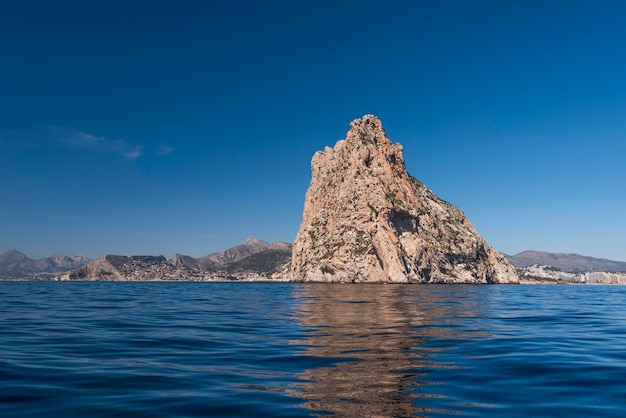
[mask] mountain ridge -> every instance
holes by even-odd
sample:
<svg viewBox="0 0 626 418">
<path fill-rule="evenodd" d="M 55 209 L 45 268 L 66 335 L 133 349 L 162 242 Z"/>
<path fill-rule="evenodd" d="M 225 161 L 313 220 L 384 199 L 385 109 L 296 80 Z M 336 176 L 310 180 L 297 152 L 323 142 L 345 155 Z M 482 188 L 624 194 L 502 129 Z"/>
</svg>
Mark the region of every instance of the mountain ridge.
<svg viewBox="0 0 626 418">
<path fill-rule="evenodd" d="M 279 241 L 268 242 L 263 240 L 252 237 L 248 237 L 243 243 L 226 249 L 222 251 L 195 258 L 181 254 L 177 254 L 168 261 L 181 267 L 192 268 L 209 271 L 216 271 L 229 264 L 238 262 L 253 255 L 264 251 L 273 250 L 291 251 L 292 244 Z"/>
<path fill-rule="evenodd" d="M 540 265 L 553 267 L 563 271 L 574 272 L 626 272 L 626 262 L 586 256 L 574 253 L 555 253 L 533 250 L 526 250 L 514 255 L 504 255 L 516 268 L 522 268 L 534 265 Z"/>
<path fill-rule="evenodd" d="M 52 256 L 35 259 L 30 258 L 23 253 L 15 249 L 11 249 L 0 254 L 0 275 L 7 276 L 18 275 L 20 276 L 33 274 L 48 273 L 52 274 L 71 270 L 82 266 L 93 260 L 84 256 L 76 255 L 64 255 L 56 252 Z"/>
<path fill-rule="evenodd" d="M 61 274 L 57 278 L 63 280 L 143 281 L 148 280 L 166 281 L 170 280 L 185 281 L 203 281 L 227 278 L 234 274 L 259 276 L 273 273 L 291 254 L 291 244 L 277 241 L 270 243 L 249 236 L 243 243 L 219 252 L 196 258 L 177 253 L 167 261 L 164 256 L 126 256 L 107 254 L 77 269 Z"/>
<path fill-rule="evenodd" d="M 232 247 L 220 252 L 214 253 L 199 257 L 197 259 L 199 267 L 208 270 L 217 269 L 227 264 L 237 262 L 244 258 L 259 252 L 270 249 L 272 244 L 266 241 L 254 238 L 255 237 L 248 237 L 242 244 Z"/>
</svg>

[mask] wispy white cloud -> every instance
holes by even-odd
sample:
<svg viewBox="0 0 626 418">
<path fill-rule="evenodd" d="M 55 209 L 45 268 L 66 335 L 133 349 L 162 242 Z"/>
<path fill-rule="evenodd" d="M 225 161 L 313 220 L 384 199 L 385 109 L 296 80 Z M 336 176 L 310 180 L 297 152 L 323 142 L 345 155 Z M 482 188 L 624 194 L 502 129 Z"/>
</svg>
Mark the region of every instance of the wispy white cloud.
<svg viewBox="0 0 626 418">
<path fill-rule="evenodd" d="M 57 141 L 66 145 L 77 148 L 98 149 L 102 148 L 103 149 L 107 147 L 107 140 L 103 137 L 99 137 L 95 135 L 70 128 L 55 126 L 50 126 L 49 129 L 54 134 Z"/>
<path fill-rule="evenodd" d="M 155 152 L 157 155 L 166 155 L 172 153 L 175 149 L 174 147 L 168 146 L 164 144 L 160 144 L 160 145 L 159 149 Z"/>
<path fill-rule="evenodd" d="M 127 158 L 133 160 L 143 155 L 143 147 L 139 146 L 135 146 L 134 148 L 128 151 L 123 153 L 122 155 Z"/>
<path fill-rule="evenodd" d="M 120 155 L 133 161 L 144 154 L 143 147 L 137 145 L 131 144 L 124 140 L 120 139 L 113 140 L 78 130 L 70 128 L 55 126 L 50 126 L 49 129 L 54 135 L 54 141 L 75 149 L 85 149 L 94 151 L 111 153 Z"/>
</svg>

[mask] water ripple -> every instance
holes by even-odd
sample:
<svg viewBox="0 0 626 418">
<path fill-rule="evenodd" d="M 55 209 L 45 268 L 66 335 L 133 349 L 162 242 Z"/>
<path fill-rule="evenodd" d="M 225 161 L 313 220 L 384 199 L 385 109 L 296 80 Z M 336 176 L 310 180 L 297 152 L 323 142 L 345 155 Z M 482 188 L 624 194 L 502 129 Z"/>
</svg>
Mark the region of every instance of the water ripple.
<svg viewBox="0 0 626 418">
<path fill-rule="evenodd" d="M 218 283 L 106 283 L 0 282 L 0 415 L 32 417 L 133 416 L 141 417 L 248 416 L 413 416 L 432 417 L 445 415 L 484 416 L 622 416 L 626 405 L 626 310 L 626 288 L 599 286 L 415 286 Z"/>
</svg>

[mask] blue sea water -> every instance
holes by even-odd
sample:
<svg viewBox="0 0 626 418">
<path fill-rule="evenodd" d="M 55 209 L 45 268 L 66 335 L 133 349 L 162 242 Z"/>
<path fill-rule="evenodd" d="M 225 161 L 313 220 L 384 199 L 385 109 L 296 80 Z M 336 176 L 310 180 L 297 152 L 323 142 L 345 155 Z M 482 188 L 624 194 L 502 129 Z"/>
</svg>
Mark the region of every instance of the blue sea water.
<svg viewBox="0 0 626 418">
<path fill-rule="evenodd" d="M 616 417 L 626 415 L 626 287 L 590 286 L 343 285 L 263 283 L 43 282 L 0 282 L 0 417 L 193 417 L 248 416 L 296 417 L 305 416 L 404 416 L 443 417 L 451 414 L 474 417 L 494 416 L 501 417 Z"/>
</svg>

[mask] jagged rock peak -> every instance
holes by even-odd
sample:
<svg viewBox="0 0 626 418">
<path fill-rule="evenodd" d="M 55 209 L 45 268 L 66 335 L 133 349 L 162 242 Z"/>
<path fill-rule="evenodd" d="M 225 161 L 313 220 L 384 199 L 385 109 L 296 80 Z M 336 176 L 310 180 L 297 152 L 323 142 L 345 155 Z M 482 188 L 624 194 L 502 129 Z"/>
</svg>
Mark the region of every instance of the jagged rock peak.
<svg viewBox="0 0 626 418">
<path fill-rule="evenodd" d="M 256 244 L 265 243 L 265 241 L 258 239 L 252 236 L 250 236 L 242 243 L 245 244 Z"/>
<path fill-rule="evenodd" d="M 291 268 L 291 279 L 302 281 L 379 282 L 434 282 L 497 283 L 518 282 L 518 277 L 514 268 L 495 250 L 482 239 L 460 210 L 439 198 L 420 182 L 408 174 L 404 164 L 401 144 L 392 144 L 387 137 L 379 119 L 371 114 L 351 122 L 346 138 L 314 155 L 311 163 L 312 175 L 310 186 L 306 194 L 302 223 L 294 244 Z"/>
<path fill-rule="evenodd" d="M 366 115 L 361 118 L 353 120 L 350 124 L 350 131 L 348 132 L 347 139 L 358 138 L 363 143 L 369 143 L 378 144 L 379 141 L 385 141 L 389 142 L 382 127 L 382 122 L 374 115 Z"/>
<path fill-rule="evenodd" d="M 28 258 L 26 255 L 19 251 L 15 249 L 10 249 L 1 254 L 0 255 L 0 262 L 17 262 L 27 260 Z"/>
</svg>

